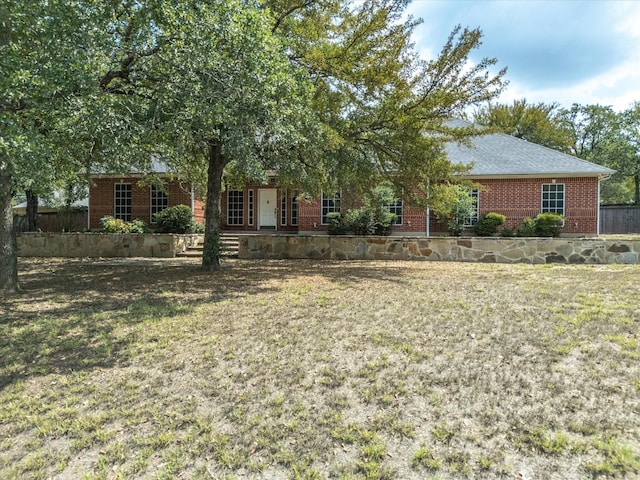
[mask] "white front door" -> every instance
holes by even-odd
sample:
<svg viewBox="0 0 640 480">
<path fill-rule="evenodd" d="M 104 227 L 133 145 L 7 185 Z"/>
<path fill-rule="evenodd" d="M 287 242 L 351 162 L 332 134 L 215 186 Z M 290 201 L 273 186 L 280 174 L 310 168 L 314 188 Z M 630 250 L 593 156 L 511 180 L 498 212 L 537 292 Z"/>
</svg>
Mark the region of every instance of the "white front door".
<svg viewBox="0 0 640 480">
<path fill-rule="evenodd" d="M 277 224 L 277 189 L 258 189 L 258 215 L 259 223 L 258 225 L 259 229 L 275 229 Z"/>
</svg>

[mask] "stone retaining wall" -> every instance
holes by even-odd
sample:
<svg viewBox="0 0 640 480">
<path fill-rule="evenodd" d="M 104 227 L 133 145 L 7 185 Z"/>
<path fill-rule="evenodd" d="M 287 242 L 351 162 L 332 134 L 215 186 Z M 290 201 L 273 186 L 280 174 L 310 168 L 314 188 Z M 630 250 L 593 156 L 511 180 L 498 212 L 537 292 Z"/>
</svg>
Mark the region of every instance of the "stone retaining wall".
<svg viewBox="0 0 640 480">
<path fill-rule="evenodd" d="M 543 238 L 429 237 L 376 237 L 309 235 L 242 235 L 239 244 L 239 258 L 250 259 L 268 258 L 273 259 L 342 259 L 458 261 L 501 263 L 578 263 L 601 264 L 615 263 L 638 264 L 640 256 L 640 239 L 623 240 L 600 238 Z"/>
<path fill-rule="evenodd" d="M 172 258 L 196 242 L 203 235 L 190 234 L 186 235 L 168 234 L 113 234 L 91 233 L 23 233 L 17 235 L 18 251 L 18 256 L 37 257 L 161 257 Z"/>
</svg>

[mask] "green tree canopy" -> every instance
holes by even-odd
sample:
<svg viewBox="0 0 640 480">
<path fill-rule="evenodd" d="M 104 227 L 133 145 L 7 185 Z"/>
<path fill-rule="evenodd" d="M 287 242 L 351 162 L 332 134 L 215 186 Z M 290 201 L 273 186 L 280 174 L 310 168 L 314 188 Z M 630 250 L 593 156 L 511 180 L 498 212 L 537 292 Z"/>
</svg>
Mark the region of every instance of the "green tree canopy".
<svg viewBox="0 0 640 480">
<path fill-rule="evenodd" d="M 474 115 L 474 121 L 481 125 L 492 127 L 501 132 L 566 153 L 570 152 L 573 145 L 571 136 L 562 117 L 558 104 L 548 104 L 542 103 L 528 104 L 526 99 L 516 100 L 511 104 L 490 104 L 477 110 Z"/>
<path fill-rule="evenodd" d="M 491 73 L 495 59 L 471 63 L 468 54 L 480 45 L 481 31 L 455 28 L 436 60 L 420 61 L 409 39 L 419 21 L 404 16 L 407 0 L 252 1 L 144 0 L 50 2 L 41 0 L 1 3 L 0 18 L 3 28 L 0 50 L 3 73 L 0 106 L 2 137 L 0 148 L 0 190 L 3 215 L 1 289 L 16 287 L 15 237 L 10 234 L 10 203 L 16 184 L 50 184 L 62 178 L 66 184 L 96 168 L 125 172 L 137 163 L 141 169 L 157 154 L 195 180 L 207 179 L 207 216 L 204 267 L 218 268 L 218 203 L 223 177 L 236 181 L 263 176 L 267 170 L 276 170 L 283 184 L 295 184 L 312 193 L 338 184 L 360 193 L 388 178 L 408 193 L 455 172 L 444 155 L 444 142 L 477 132 L 447 128 L 445 120 L 497 95 L 502 90 L 504 70 Z"/>
<path fill-rule="evenodd" d="M 583 159 L 615 169 L 616 173 L 609 179 L 602 184 L 601 201 L 606 204 L 633 203 L 640 205 L 638 181 L 638 139 L 637 132 L 638 124 L 637 105 L 621 113 L 617 113 L 610 106 L 592 105 L 581 105 L 575 104 L 569 109 L 563 110 L 561 114 L 566 129 L 570 132 L 572 144 L 571 153 Z"/>
</svg>

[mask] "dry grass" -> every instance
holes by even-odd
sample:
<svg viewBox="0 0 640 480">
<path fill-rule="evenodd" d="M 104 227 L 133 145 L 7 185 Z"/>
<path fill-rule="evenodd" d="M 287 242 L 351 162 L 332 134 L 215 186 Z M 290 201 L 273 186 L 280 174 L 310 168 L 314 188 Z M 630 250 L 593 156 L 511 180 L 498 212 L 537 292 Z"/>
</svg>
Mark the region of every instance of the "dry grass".
<svg viewBox="0 0 640 480">
<path fill-rule="evenodd" d="M 384 479 L 515 478 L 519 471 L 531 479 L 640 478 L 640 266 L 551 266 L 386 262 L 229 261 L 220 275 L 203 274 L 193 261 L 106 261 L 29 259 L 19 264 L 24 294 L 0 301 L 0 478 L 85 479 L 137 478 Z"/>
</svg>

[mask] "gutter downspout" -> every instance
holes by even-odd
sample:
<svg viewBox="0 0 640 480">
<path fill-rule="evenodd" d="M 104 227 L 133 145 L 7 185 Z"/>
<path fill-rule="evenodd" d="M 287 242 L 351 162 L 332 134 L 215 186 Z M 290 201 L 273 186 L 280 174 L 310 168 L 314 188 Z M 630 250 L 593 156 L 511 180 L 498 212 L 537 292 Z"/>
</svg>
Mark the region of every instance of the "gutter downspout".
<svg viewBox="0 0 640 480">
<path fill-rule="evenodd" d="M 598 181 L 597 208 L 597 233 L 598 237 L 601 233 L 600 216 L 601 209 L 600 204 L 601 200 L 600 195 L 601 183 L 601 179 L 602 178 L 598 177 Z"/>
<path fill-rule="evenodd" d="M 599 236 L 601 233 L 601 211 L 600 207 L 601 199 L 601 181 L 609 179 L 612 175 L 602 175 L 598 177 L 598 181 L 597 204 L 597 235 Z"/>
</svg>

